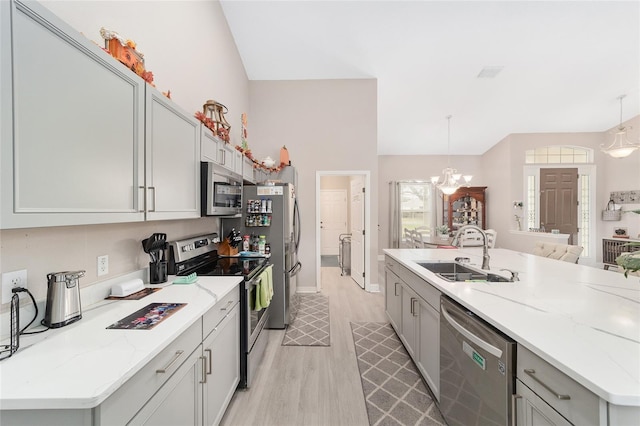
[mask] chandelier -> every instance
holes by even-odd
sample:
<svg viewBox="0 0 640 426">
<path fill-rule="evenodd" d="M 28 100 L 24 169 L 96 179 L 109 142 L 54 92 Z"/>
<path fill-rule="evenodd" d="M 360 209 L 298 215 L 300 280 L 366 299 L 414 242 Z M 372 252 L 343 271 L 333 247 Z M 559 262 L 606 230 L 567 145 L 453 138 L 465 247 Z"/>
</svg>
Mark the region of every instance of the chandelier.
<svg viewBox="0 0 640 426">
<path fill-rule="evenodd" d="M 640 147 L 640 143 L 630 142 L 627 138 L 627 130 L 631 129 L 631 127 L 624 127 L 622 124 L 622 101 L 627 95 L 622 95 L 618 97 L 620 104 L 620 123 L 615 132 L 615 136 L 613 142 L 607 146 L 601 145 L 601 150 L 612 157 L 617 158 L 623 158 L 629 156 L 634 151 Z"/>
<path fill-rule="evenodd" d="M 471 175 L 463 175 L 457 172 L 458 171 L 450 166 L 450 121 L 453 116 L 449 115 L 447 116 L 448 124 L 448 158 L 447 167 L 443 171 L 443 177 L 435 176 L 431 176 L 431 181 L 443 194 L 448 195 L 454 194 L 460 186 L 460 181 L 462 177 L 467 185 L 471 181 L 472 177 Z"/>
</svg>

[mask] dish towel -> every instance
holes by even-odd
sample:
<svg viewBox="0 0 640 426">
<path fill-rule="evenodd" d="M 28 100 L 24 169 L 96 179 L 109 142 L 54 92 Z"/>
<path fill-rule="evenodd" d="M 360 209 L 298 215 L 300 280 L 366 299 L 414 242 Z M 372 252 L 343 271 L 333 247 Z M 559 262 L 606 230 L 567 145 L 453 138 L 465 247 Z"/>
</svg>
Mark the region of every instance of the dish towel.
<svg viewBox="0 0 640 426">
<path fill-rule="evenodd" d="M 273 296 L 273 282 L 272 271 L 273 265 L 270 265 L 260 274 L 258 282 L 256 286 L 254 309 L 255 311 L 259 311 L 264 308 L 268 307 Z"/>
</svg>

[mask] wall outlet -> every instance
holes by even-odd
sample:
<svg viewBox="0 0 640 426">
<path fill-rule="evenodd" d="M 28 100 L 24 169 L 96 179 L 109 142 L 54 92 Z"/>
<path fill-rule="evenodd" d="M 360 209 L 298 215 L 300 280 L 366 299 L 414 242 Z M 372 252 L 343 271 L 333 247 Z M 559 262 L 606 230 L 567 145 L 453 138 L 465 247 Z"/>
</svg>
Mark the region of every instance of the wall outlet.
<svg viewBox="0 0 640 426">
<path fill-rule="evenodd" d="M 108 255 L 104 255 L 102 256 L 98 256 L 97 259 L 97 276 L 102 276 L 108 274 L 109 268 Z"/>
<path fill-rule="evenodd" d="M 13 295 L 11 291 L 12 288 L 19 287 L 27 288 L 27 270 L 17 270 L 19 271 L 8 272 L 2 274 L 2 303 L 9 303 Z"/>
</svg>

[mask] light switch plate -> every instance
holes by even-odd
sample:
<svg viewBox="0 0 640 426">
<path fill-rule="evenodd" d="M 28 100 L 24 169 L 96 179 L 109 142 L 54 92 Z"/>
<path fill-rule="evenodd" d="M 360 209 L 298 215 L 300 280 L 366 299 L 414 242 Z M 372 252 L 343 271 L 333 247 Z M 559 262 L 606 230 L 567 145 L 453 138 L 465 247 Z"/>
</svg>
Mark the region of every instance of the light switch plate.
<svg viewBox="0 0 640 426">
<path fill-rule="evenodd" d="M 18 287 L 22 287 L 27 288 L 27 269 L 23 270 L 19 270 L 5 273 L 2 274 L 2 303 L 10 303 L 13 293 L 11 292 L 12 288 Z"/>
</svg>

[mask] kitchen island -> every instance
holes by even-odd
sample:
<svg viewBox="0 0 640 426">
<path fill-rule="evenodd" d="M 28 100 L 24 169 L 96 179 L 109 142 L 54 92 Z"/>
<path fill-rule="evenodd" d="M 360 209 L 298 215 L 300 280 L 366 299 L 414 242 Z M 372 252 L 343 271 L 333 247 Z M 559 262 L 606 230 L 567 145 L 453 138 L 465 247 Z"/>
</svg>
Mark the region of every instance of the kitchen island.
<svg viewBox="0 0 640 426">
<path fill-rule="evenodd" d="M 387 267 L 394 262 L 402 266 L 406 272 L 420 279 L 423 285 L 451 298 L 517 342 L 518 346 L 534 354 L 597 396 L 599 424 L 631 424 L 640 424 L 640 280 L 636 277 L 626 278 L 621 274 L 503 249 L 491 249 L 491 272 L 510 278 L 510 272 L 500 270 L 506 268 L 519 272 L 520 282 L 449 282 L 419 265 L 419 261 L 451 261 L 460 256 L 469 257 L 471 266 L 479 270 L 482 260 L 482 248 L 466 248 L 455 250 L 411 249 L 385 249 Z"/>
<path fill-rule="evenodd" d="M 135 415 L 137 422 L 142 423 L 140 416 L 148 420 L 165 404 L 163 392 L 179 391 L 188 400 L 182 401 L 197 424 L 202 424 L 203 396 L 202 383 L 225 383 L 223 401 L 216 401 L 216 409 L 221 405 L 225 407 L 238 382 L 239 356 L 229 358 L 230 365 L 221 365 L 224 356 L 218 356 L 212 363 L 222 377 L 206 377 L 211 371 L 212 355 L 218 348 L 205 342 L 223 333 L 225 343 L 220 352 L 235 355 L 239 353 L 238 286 L 243 277 L 198 277 L 197 283 L 186 285 L 169 285 L 139 300 L 106 300 L 83 308 L 83 319 L 73 324 L 22 340 L 18 352 L 0 363 L 0 424 L 38 424 L 46 420 L 46 424 L 125 424 Z M 106 329 L 111 325 L 151 303 L 184 303 L 183 307 L 150 329 Z M 156 399 L 156 394 L 162 396 L 154 406 L 146 402 Z M 222 414 L 215 412 L 213 417 L 220 418 Z M 176 277 L 170 276 L 168 284 Z"/>
</svg>

